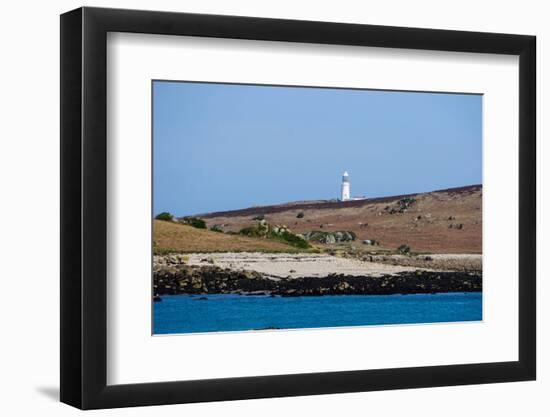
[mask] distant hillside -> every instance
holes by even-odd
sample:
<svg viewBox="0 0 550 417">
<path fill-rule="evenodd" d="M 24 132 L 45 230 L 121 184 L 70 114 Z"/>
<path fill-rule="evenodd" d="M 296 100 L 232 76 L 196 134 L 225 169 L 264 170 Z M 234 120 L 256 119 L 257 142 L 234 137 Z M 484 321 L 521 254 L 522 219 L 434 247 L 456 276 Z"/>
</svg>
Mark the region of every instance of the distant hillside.
<svg viewBox="0 0 550 417">
<path fill-rule="evenodd" d="M 269 206 L 254 207 L 224 212 L 209 213 L 199 216 L 207 222 L 208 228 L 218 224 L 226 231 L 237 232 L 243 228 L 257 223 L 257 219 L 263 217 L 271 224 L 285 224 L 295 233 L 306 233 L 312 231 L 354 231 L 358 239 L 357 244 L 366 239 L 377 240 L 382 247 L 395 248 L 403 244 L 410 246 L 413 251 L 439 253 L 482 253 L 482 185 L 467 186 L 423 193 L 377 198 L 355 201 L 308 201 Z"/>
</svg>

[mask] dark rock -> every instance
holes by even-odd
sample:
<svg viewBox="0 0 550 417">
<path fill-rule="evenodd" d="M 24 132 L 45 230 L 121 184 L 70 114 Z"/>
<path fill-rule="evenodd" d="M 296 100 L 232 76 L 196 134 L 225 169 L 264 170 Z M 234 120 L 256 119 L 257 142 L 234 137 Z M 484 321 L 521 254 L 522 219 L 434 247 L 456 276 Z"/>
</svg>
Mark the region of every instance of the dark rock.
<svg viewBox="0 0 550 417">
<path fill-rule="evenodd" d="M 185 266 L 177 270 L 162 270 L 154 273 L 154 291 L 159 297 L 164 294 L 243 294 L 273 296 L 295 296 L 353 294 L 401 294 L 448 292 L 470 292 L 482 290 L 482 277 L 481 272 L 470 273 L 466 272 L 436 272 L 419 270 L 380 277 L 360 276 L 350 276 L 342 274 L 330 274 L 325 277 L 305 277 L 301 278 L 273 280 L 257 272 L 251 271 L 233 271 L 209 265 L 203 266 Z"/>
<path fill-rule="evenodd" d="M 397 202 L 390 206 L 386 206 L 384 209 L 388 214 L 405 213 L 416 201 L 416 199 L 411 197 L 406 197 L 397 201 Z"/>
<path fill-rule="evenodd" d="M 328 244 L 332 244 L 341 242 L 345 242 L 354 241 L 356 238 L 356 234 L 352 231 L 337 231 L 333 232 L 315 231 L 310 231 L 303 235 L 306 240 L 321 243 Z"/>
</svg>

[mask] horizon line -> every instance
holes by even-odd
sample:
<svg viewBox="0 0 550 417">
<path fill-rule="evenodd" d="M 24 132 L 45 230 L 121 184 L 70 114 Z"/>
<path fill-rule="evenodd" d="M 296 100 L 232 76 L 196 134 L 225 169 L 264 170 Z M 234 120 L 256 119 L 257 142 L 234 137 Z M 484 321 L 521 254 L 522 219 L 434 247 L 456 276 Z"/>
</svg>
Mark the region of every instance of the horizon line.
<svg viewBox="0 0 550 417">
<path fill-rule="evenodd" d="M 353 206 L 360 206 L 367 202 L 370 203 L 382 202 L 388 200 L 423 194 L 442 192 L 448 192 L 452 191 L 459 192 L 474 188 L 482 188 L 482 183 L 433 190 L 416 192 L 404 194 L 362 198 L 358 200 L 349 200 L 343 201 L 337 198 L 331 199 L 317 199 L 288 201 L 275 204 L 259 205 L 246 207 L 238 209 L 222 210 L 207 212 L 184 215 L 183 216 L 175 215 L 176 218 L 193 217 L 215 217 L 221 215 L 226 215 L 239 212 L 254 210 L 262 210 L 279 207 L 279 208 L 290 209 L 286 206 L 296 205 L 296 206 L 312 204 L 339 204 Z"/>
</svg>

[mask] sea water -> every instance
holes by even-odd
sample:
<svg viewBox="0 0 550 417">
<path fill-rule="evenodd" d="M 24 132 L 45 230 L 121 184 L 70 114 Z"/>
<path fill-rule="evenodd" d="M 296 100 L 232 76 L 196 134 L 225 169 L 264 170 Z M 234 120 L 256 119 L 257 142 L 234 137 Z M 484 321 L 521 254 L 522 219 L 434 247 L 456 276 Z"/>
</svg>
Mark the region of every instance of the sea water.
<svg viewBox="0 0 550 417">
<path fill-rule="evenodd" d="M 482 321 L 482 292 L 472 293 L 451 293 L 400 295 L 348 295 L 292 297 L 245 295 L 183 295 L 163 296 L 162 301 L 153 303 L 153 334 L 160 334 L 239 331 L 270 329 L 286 329 L 423 323 L 470 321 Z"/>
</svg>

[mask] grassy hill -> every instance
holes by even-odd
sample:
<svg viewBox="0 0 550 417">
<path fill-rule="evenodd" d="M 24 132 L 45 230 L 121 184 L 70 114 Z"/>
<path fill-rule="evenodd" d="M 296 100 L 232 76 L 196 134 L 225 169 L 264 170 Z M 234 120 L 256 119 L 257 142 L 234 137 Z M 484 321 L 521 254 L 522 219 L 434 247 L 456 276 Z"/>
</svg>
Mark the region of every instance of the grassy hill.
<svg viewBox="0 0 550 417">
<path fill-rule="evenodd" d="M 174 252 L 186 253 L 195 252 L 242 252 L 246 251 L 253 252 L 294 253 L 307 251 L 295 247 L 279 241 L 267 239 L 250 237 L 246 236 L 216 232 L 204 229 L 199 229 L 183 224 L 167 221 L 155 220 L 153 226 L 153 243 L 154 253 L 158 254 Z"/>
<path fill-rule="evenodd" d="M 379 242 L 381 247 L 394 249 L 401 245 L 408 245 L 414 252 L 441 253 L 482 253 L 482 185 L 473 185 L 464 187 L 422 193 L 344 202 L 336 201 L 307 201 L 270 206 L 254 207 L 232 211 L 205 214 L 199 217 L 205 220 L 209 228 L 215 225 L 221 226 L 224 231 L 236 232 L 244 228 L 256 224 L 259 217 L 263 217 L 269 224 L 282 224 L 288 226 L 294 233 L 305 233 L 313 231 L 353 231 L 357 236 L 357 240 L 352 244 L 359 248 L 364 248 L 360 241 L 367 239 L 373 239 Z M 237 247 L 245 247 L 244 237 L 220 234 L 216 239 L 233 239 Z M 277 242 L 262 242 L 270 246 Z"/>
</svg>

